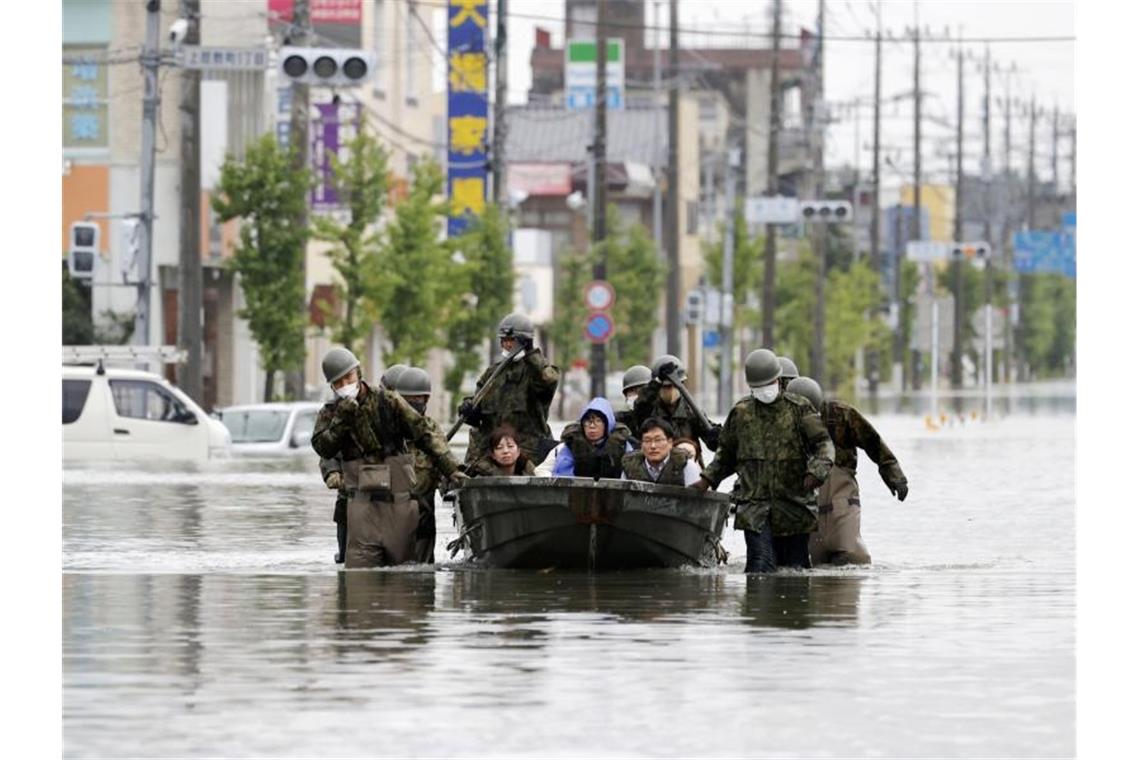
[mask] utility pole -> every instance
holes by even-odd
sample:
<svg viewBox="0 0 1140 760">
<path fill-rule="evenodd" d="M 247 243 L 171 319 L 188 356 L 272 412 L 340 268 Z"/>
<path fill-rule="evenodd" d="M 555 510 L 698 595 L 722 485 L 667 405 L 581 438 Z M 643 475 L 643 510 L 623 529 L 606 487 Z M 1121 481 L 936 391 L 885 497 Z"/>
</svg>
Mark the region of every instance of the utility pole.
<svg viewBox="0 0 1140 760">
<path fill-rule="evenodd" d="M 150 291 L 152 266 L 156 133 L 157 110 L 159 106 L 158 73 L 160 62 L 159 40 L 161 0 L 148 0 L 146 7 L 147 19 L 145 43 L 140 59 L 144 77 L 144 95 L 142 109 L 140 180 L 140 198 L 139 253 L 141 260 L 139 268 L 138 299 L 135 322 L 134 341 L 136 345 L 148 345 L 150 341 Z"/>
<path fill-rule="evenodd" d="M 779 64 L 782 0 L 775 0 L 772 28 L 771 57 L 769 81 L 770 95 L 770 116 L 767 152 L 767 197 L 775 197 L 779 195 L 778 142 L 781 120 L 781 107 L 782 93 L 779 78 Z M 775 297 L 776 251 L 776 225 L 768 223 L 765 230 L 764 266 L 762 306 L 762 344 L 770 349 L 774 346 Z"/>
<path fill-rule="evenodd" d="M 732 312 L 734 292 L 735 200 L 736 174 L 740 159 L 740 152 L 738 148 L 733 147 L 728 149 L 725 165 L 726 199 L 726 224 L 724 238 L 721 291 L 720 362 L 719 395 L 717 408 L 720 413 L 727 414 L 733 399 L 733 382 L 732 361 L 734 321 Z"/>
<path fill-rule="evenodd" d="M 959 43 L 957 54 L 957 75 L 958 85 L 956 139 L 954 241 L 961 242 L 963 238 L 963 142 L 964 120 L 964 53 Z M 957 256 L 953 262 L 954 276 L 954 288 L 953 337 L 951 367 L 951 383 L 955 391 L 962 388 L 962 338 L 965 307 L 964 296 L 963 256 Z M 959 403 L 960 399 L 955 398 L 955 402 Z"/>
<path fill-rule="evenodd" d="M 508 73 L 507 52 L 507 0 L 497 0 L 496 19 L 497 23 L 495 43 L 495 69 L 496 73 L 495 86 L 493 146 L 492 151 L 493 197 L 495 202 L 501 210 L 507 207 L 507 188 L 504 174 L 505 170 L 504 156 L 507 126 L 505 118 L 505 111 L 507 96 Z"/>
<path fill-rule="evenodd" d="M 914 126 L 913 211 L 911 222 L 911 240 L 921 240 L 921 160 L 922 156 L 921 145 L 921 119 L 922 97 L 920 78 L 920 30 L 917 23 L 917 8 L 916 11 L 916 24 L 914 30 Z"/>
<path fill-rule="evenodd" d="M 1052 119 L 1052 145 L 1051 168 L 1053 183 L 1053 196 L 1055 199 L 1060 197 L 1060 185 L 1058 165 L 1059 137 L 1059 112 L 1057 106 L 1054 104 Z"/>
<path fill-rule="evenodd" d="M 992 331 L 993 315 L 993 263 L 996 247 L 992 238 L 992 220 L 993 210 L 990 118 L 991 96 L 991 67 L 990 52 L 987 45 L 984 66 L 983 133 L 984 145 L 984 155 L 982 165 L 982 171 L 985 188 L 984 238 L 990 249 L 990 255 L 986 258 L 984 274 L 985 326 L 985 355 L 984 360 L 985 382 L 985 418 L 989 419 L 992 415 L 993 351 Z"/>
<path fill-rule="evenodd" d="M 663 248 L 662 218 L 663 214 L 659 155 L 660 147 L 659 122 L 658 115 L 660 107 L 661 77 L 659 34 L 659 20 L 660 0 L 654 0 L 653 7 L 654 44 L 653 101 L 653 157 L 651 166 L 653 177 L 653 236 L 658 255 L 661 255 Z"/>
<path fill-rule="evenodd" d="M 679 97 L 680 79 L 678 27 L 678 0 L 670 0 L 670 80 L 668 109 L 669 153 L 667 188 L 668 262 L 665 309 L 666 319 L 666 339 L 667 353 L 680 356 L 680 238 L 679 183 Z"/>
<path fill-rule="evenodd" d="M 180 70 L 181 86 L 180 111 L 180 153 L 181 167 L 180 190 L 181 209 L 180 232 L 178 345 L 186 352 L 186 362 L 178 367 L 178 386 L 199 404 L 204 404 L 202 382 L 202 268 L 200 244 L 201 201 L 199 117 L 200 102 L 199 85 L 200 75 L 197 69 L 184 68 Z M 200 41 L 199 0 L 181 0 L 180 16 L 188 21 L 188 27 L 184 45 L 198 45 Z"/>
<path fill-rule="evenodd" d="M 1037 189 L 1036 185 L 1035 158 L 1037 108 L 1035 95 L 1031 97 L 1030 110 L 1030 124 L 1028 170 L 1028 199 L 1027 222 L 1029 230 L 1035 229 L 1035 210 Z"/>
<path fill-rule="evenodd" d="M 873 113 L 872 201 L 872 214 L 870 232 L 870 264 L 882 289 L 882 278 L 882 263 L 880 255 L 880 187 L 881 113 L 881 59 L 882 55 L 881 0 L 876 5 L 877 23 L 875 41 L 875 75 Z M 878 351 L 872 348 L 867 355 L 869 390 L 872 397 L 876 396 L 878 389 L 879 369 L 880 361 Z"/>
<path fill-rule="evenodd" d="M 1013 180 L 1011 158 L 1011 116 L 1012 106 L 1008 85 L 1004 90 L 1005 95 L 1003 106 L 1004 116 L 1003 171 L 1005 194 L 1005 203 L 1003 207 L 1002 234 L 1001 248 L 1009 271 L 1013 272 L 1011 243 L 1010 239 L 1011 225 L 1010 217 L 1013 191 Z M 1013 344 L 1013 301 L 1010 297 L 1003 332 L 1003 382 L 1008 384 L 1011 380 Z M 1007 289 L 1007 295 L 1012 295 L 1012 290 Z M 1011 280 L 1011 289 L 1015 281 Z"/>
<path fill-rule="evenodd" d="M 823 199 L 825 191 L 823 160 L 823 139 L 824 129 L 822 107 L 824 100 L 823 77 L 823 55 L 825 4 L 823 0 L 819 0 L 817 24 L 817 44 L 811 78 L 811 94 L 808 106 L 809 124 L 808 144 L 812 154 L 813 196 L 818 199 Z M 815 287 L 815 301 L 813 319 L 814 336 L 811 357 L 812 373 L 823 387 L 827 387 L 825 349 L 825 319 L 827 263 L 827 240 L 830 227 L 825 223 L 815 224 L 812 233 L 812 242 L 817 264 Z"/>
<path fill-rule="evenodd" d="M 290 142 L 293 152 L 291 164 L 293 168 L 298 170 L 306 168 L 309 164 L 309 128 L 310 120 L 309 85 L 293 81 L 291 88 Z M 304 47 L 311 45 L 311 30 L 310 0 L 295 0 L 291 27 L 287 35 L 289 44 L 293 46 Z M 286 398 L 302 399 L 304 395 L 304 371 L 302 366 L 286 370 L 284 374 Z M 308 229 L 308 203 L 304 203 L 295 221 L 298 229 Z M 306 244 L 302 244 L 301 261 L 302 281 L 307 282 Z M 305 316 L 305 323 L 309 322 L 307 305 L 303 296 L 301 302 L 295 305 Z"/>
<path fill-rule="evenodd" d="M 1077 143 L 1076 136 L 1075 115 L 1073 118 L 1073 125 L 1070 132 L 1071 143 L 1070 162 L 1070 192 L 1072 196 L 1073 204 L 1075 210 L 1076 194 L 1076 147 Z"/>
<path fill-rule="evenodd" d="M 595 26 L 596 65 L 595 117 L 593 151 L 594 171 L 594 196 L 591 200 L 594 209 L 592 239 L 598 246 L 598 253 L 593 272 L 594 280 L 606 280 L 605 248 L 601 245 L 606 237 L 606 104 L 607 96 L 606 67 L 608 55 L 608 46 L 605 34 L 606 0 L 599 0 L 597 10 L 597 22 Z M 591 393 L 593 397 L 605 397 L 606 347 L 605 343 L 593 343 L 591 351 Z"/>
</svg>

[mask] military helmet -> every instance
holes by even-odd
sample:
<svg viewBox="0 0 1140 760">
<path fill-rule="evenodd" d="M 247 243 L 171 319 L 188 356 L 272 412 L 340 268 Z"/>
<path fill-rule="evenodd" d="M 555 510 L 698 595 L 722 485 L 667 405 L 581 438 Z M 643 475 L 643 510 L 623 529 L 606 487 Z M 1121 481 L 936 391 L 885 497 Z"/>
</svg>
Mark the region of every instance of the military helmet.
<svg viewBox="0 0 1140 760">
<path fill-rule="evenodd" d="M 498 336 L 500 339 L 509 338 L 524 338 L 533 341 L 534 337 L 534 326 L 532 321 L 524 315 L 517 313 L 511 313 L 504 317 L 501 321 L 498 327 Z"/>
<path fill-rule="evenodd" d="M 403 364 L 398 363 L 387 368 L 381 376 L 380 383 L 383 387 L 389 390 L 395 390 L 401 374 L 410 368 Z"/>
<path fill-rule="evenodd" d="M 360 363 L 351 351 L 343 347 L 334 347 L 327 352 L 322 360 L 322 371 L 328 383 L 333 383 L 345 376 L 352 370 L 360 368 Z"/>
<path fill-rule="evenodd" d="M 786 392 L 798 395 L 809 400 L 816 411 L 820 410 L 823 400 L 823 395 L 822 390 L 818 383 L 812 378 L 804 376 L 799 376 L 791 380 L 786 388 Z"/>
<path fill-rule="evenodd" d="M 642 365 L 634 365 L 628 369 L 623 376 L 622 383 L 622 392 L 625 393 L 631 388 L 641 386 L 647 384 L 652 378 L 652 372 L 649 367 Z"/>
<path fill-rule="evenodd" d="M 796 365 L 791 358 L 784 356 L 779 356 L 778 358 L 781 368 L 780 378 L 795 378 L 800 376 Z"/>
<path fill-rule="evenodd" d="M 666 354 L 655 359 L 652 365 L 651 370 L 652 375 L 656 377 L 658 372 L 663 365 L 670 363 L 675 364 L 678 368 L 676 372 L 682 382 L 688 381 L 687 374 L 684 366 L 680 359 L 673 355 Z"/>
<path fill-rule="evenodd" d="M 409 367 L 400 373 L 395 382 L 394 390 L 402 396 L 426 396 L 431 394 L 431 382 L 428 373 L 423 369 L 416 367 Z"/>
<path fill-rule="evenodd" d="M 776 355 L 768 349 L 757 349 L 750 353 L 745 359 L 745 372 L 747 384 L 752 387 L 768 385 L 777 380 L 780 376 L 782 370 L 781 365 Z"/>
</svg>

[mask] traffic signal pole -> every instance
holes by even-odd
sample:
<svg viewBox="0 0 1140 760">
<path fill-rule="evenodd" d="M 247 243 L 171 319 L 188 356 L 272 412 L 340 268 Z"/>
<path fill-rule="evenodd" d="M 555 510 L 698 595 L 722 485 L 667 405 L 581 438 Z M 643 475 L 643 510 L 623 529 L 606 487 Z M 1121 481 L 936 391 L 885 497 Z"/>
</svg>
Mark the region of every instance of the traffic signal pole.
<svg viewBox="0 0 1140 760">
<path fill-rule="evenodd" d="M 305 169 L 308 165 L 310 108 L 309 95 L 309 85 L 295 80 L 291 85 L 290 144 L 293 150 L 292 165 L 294 169 Z M 311 46 L 311 31 L 310 0 L 295 0 L 289 36 L 289 45 L 303 47 Z M 285 393 L 287 398 L 300 399 L 304 398 L 304 367 L 285 370 Z M 298 229 L 308 229 L 308 202 L 301 206 L 295 222 Z M 301 259 L 302 281 L 306 282 L 307 255 L 302 251 Z M 303 298 L 296 306 L 305 316 L 305 325 L 308 321 L 307 306 Z"/>
<path fill-rule="evenodd" d="M 161 0 L 148 0 L 146 7 L 147 14 L 145 43 L 140 59 L 144 76 L 144 95 L 142 107 L 140 178 L 140 202 L 139 253 L 141 260 L 139 268 L 138 295 L 133 342 L 137 345 L 148 345 L 150 341 L 150 287 L 152 264 L 156 136 L 156 123 L 160 94 L 158 90 L 158 69 L 160 65 L 159 37 Z"/>
</svg>

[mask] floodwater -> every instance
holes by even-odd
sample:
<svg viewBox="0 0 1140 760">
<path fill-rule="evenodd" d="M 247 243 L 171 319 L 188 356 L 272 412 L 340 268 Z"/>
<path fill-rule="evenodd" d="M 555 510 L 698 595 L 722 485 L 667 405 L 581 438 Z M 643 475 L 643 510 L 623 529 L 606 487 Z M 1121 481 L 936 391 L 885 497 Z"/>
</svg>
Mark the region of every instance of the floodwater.
<svg viewBox="0 0 1140 760">
<path fill-rule="evenodd" d="M 917 417 L 874 417 L 910 479 L 910 496 L 902 505 L 891 497 L 871 464 L 861 458 L 863 534 L 875 560 L 874 566 L 744 577 L 742 535 L 726 528 L 727 568 L 602 574 L 475 569 L 453 562 L 383 571 L 336 572 L 332 494 L 321 485 L 314 459 L 225 461 L 194 469 L 139 464 L 65 469 L 63 479 L 63 736 L 65 757 L 181 756 L 669 756 L 1066 757 L 1075 754 L 1074 416 L 1059 415 L 963 422 L 932 431 Z M 437 559 L 456 532 L 441 505 Z"/>
</svg>

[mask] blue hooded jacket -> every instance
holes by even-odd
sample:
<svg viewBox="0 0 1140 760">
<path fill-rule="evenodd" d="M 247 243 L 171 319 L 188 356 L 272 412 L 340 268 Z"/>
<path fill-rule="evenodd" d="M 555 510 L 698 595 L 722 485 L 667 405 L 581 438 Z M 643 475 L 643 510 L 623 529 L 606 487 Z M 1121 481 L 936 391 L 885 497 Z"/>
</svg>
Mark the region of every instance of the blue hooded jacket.
<svg viewBox="0 0 1140 760">
<path fill-rule="evenodd" d="M 617 424 L 615 414 L 609 401 L 603 397 L 595 397 L 586 406 L 579 418 L 579 425 L 591 411 L 602 414 L 606 421 L 606 431 L 604 436 L 595 444 L 597 448 L 603 448 L 609 435 L 615 428 Z M 558 448 L 555 462 L 551 474 L 556 477 L 574 477 L 574 457 L 569 447 L 563 442 Z M 627 440 L 625 447 L 627 453 L 634 450 L 632 446 Z"/>
</svg>

